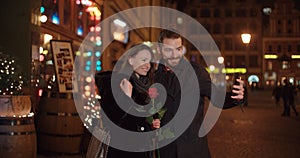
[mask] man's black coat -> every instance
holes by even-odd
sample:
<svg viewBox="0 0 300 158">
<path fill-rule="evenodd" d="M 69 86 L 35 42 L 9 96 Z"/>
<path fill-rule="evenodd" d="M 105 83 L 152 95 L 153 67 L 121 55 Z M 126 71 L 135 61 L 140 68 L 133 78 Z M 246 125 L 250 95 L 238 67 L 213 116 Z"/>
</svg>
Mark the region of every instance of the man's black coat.
<svg viewBox="0 0 300 158">
<path fill-rule="evenodd" d="M 165 87 L 168 94 L 167 100 L 165 104 L 165 107 L 167 110 L 164 116 L 161 121 L 161 126 L 163 126 L 173 119 L 179 107 L 181 101 L 181 96 L 182 90 L 189 95 L 193 93 L 197 87 L 194 87 L 184 83 L 186 81 L 188 82 L 193 70 L 195 72 L 199 86 L 200 94 L 200 98 L 198 104 L 198 108 L 196 114 L 191 123 L 181 136 L 179 136 L 175 141 L 168 145 L 160 149 L 159 148 L 161 158 L 207 158 L 211 157 L 208 146 L 207 137 L 205 136 L 201 138 L 197 136 L 203 120 L 204 106 L 204 97 L 211 98 L 212 89 L 212 85 L 210 77 L 207 71 L 201 66 L 194 63 L 191 63 L 192 68 L 188 66 L 189 62 L 184 59 L 181 59 L 180 64 L 176 67 L 171 70 L 167 67 L 161 64 L 159 64 L 158 68 L 155 74 L 155 82 L 160 83 Z M 213 104 L 218 107 L 225 109 L 230 108 L 239 104 L 230 99 L 230 94 L 225 97 L 225 104 L 221 102 L 214 102 Z M 184 79 L 183 84 L 181 89 L 178 79 Z M 174 71 L 178 72 L 175 75 Z"/>
</svg>

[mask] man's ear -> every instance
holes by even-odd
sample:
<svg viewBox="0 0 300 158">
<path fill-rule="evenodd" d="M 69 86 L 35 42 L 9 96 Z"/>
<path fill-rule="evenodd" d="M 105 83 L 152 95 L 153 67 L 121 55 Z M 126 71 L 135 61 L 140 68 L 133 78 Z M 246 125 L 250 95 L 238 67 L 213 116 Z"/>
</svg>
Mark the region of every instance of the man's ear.
<svg viewBox="0 0 300 158">
<path fill-rule="evenodd" d="M 161 48 L 158 44 L 156 48 L 157 53 L 161 55 Z"/>
<path fill-rule="evenodd" d="M 131 57 L 128 59 L 128 63 L 131 65 L 133 65 L 133 59 Z"/>
</svg>

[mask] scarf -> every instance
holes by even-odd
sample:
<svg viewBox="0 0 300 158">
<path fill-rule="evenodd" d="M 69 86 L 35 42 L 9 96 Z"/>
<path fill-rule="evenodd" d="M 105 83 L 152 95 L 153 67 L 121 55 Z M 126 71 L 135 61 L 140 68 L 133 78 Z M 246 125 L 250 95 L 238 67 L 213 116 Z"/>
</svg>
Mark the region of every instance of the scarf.
<svg viewBox="0 0 300 158">
<path fill-rule="evenodd" d="M 150 88 L 151 84 L 150 79 L 146 76 L 141 76 L 138 78 L 135 73 L 133 73 L 130 78 L 130 81 L 133 87 L 132 96 L 133 100 L 138 104 L 142 105 L 146 105 L 146 104 L 150 103 L 150 98 L 148 94 L 148 89 Z"/>
</svg>

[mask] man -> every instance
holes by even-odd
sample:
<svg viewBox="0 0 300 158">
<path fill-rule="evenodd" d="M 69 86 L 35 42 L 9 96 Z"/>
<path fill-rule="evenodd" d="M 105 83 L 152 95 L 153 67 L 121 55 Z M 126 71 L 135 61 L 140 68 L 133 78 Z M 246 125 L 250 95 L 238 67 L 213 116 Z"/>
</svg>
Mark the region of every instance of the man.
<svg viewBox="0 0 300 158">
<path fill-rule="evenodd" d="M 204 104 L 204 97 L 211 98 L 211 92 L 212 86 L 209 74 L 208 73 L 203 66 L 198 65 L 194 63 L 190 63 L 183 57 L 183 50 L 182 39 L 180 35 L 172 31 L 166 30 L 162 30 L 158 39 L 159 45 L 158 51 L 162 57 L 162 58 L 155 74 L 155 81 L 164 85 L 168 94 L 165 106 L 167 110 L 161 121 L 161 126 L 165 125 L 173 119 L 179 108 L 179 104 L 182 100 L 181 96 L 187 95 L 191 95 L 194 93 L 188 93 L 199 87 L 183 87 L 189 84 L 182 85 L 178 82 L 182 79 L 188 81 L 193 70 L 197 77 L 196 81 L 198 82 L 200 91 L 200 98 L 198 104 L 198 109 L 196 110 L 196 114 L 188 128 L 173 142 L 159 149 L 161 158 L 206 158 L 211 156 L 208 147 L 207 138 L 206 136 L 199 138 L 198 133 L 203 120 Z M 232 85 L 235 90 L 231 91 L 237 95 L 233 96 L 226 96 L 224 107 L 222 103 L 216 103 L 218 107 L 229 108 L 237 105 L 243 103 L 243 98 L 244 92 L 242 80 L 238 79 L 239 85 Z M 187 67 L 191 64 L 192 68 Z M 184 104 L 181 106 L 189 106 Z M 174 129 L 176 131 L 175 126 Z"/>
<path fill-rule="evenodd" d="M 286 79 L 282 82 L 284 82 L 284 86 L 283 86 L 281 94 L 283 99 L 284 104 L 283 108 L 284 106 L 284 108 L 283 112 L 281 116 L 290 116 L 290 108 L 289 104 L 290 100 L 289 102 L 290 96 L 290 85 L 287 79 Z"/>
</svg>

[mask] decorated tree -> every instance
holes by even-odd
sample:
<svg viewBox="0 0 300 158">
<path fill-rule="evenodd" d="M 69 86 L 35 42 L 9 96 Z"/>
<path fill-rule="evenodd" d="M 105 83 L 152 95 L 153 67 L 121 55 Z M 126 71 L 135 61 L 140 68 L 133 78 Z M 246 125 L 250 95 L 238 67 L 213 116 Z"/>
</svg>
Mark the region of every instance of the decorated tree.
<svg viewBox="0 0 300 158">
<path fill-rule="evenodd" d="M 18 95 L 22 94 L 22 87 L 24 83 L 24 81 L 22 77 L 21 69 L 17 66 L 16 61 L 15 59 L 8 55 L 3 53 L 4 52 L 0 52 L 0 95 Z"/>
</svg>

